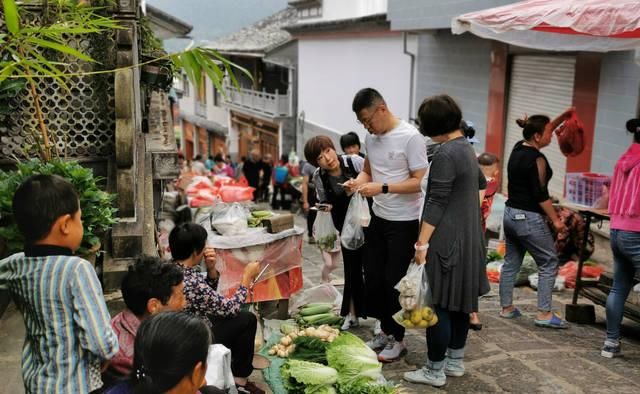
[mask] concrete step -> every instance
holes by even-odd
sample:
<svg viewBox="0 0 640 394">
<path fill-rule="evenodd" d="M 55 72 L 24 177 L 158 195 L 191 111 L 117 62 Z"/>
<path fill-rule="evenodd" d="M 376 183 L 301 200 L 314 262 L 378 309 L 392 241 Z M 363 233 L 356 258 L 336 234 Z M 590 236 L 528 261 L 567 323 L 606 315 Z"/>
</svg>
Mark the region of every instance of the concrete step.
<svg viewBox="0 0 640 394">
<path fill-rule="evenodd" d="M 129 265 L 133 264 L 136 258 L 113 258 L 109 255 L 105 255 L 104 262 L 104 267 L 102 275 L 103 281 L 103 290 L 105 293 L 113 291 L 120 290 L 122 280 L 128 269 Z"/>
</svg>

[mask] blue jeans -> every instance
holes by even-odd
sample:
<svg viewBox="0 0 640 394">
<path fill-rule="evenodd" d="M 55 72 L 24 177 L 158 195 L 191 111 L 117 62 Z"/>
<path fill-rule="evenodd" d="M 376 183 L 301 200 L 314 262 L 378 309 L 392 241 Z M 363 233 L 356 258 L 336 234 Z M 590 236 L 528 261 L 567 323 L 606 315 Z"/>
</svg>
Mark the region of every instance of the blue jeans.
<svg viewBox="0 0 640 394">
<path fill-rule="evenodd" d="M 625 302 L 632 288 L 635 273 L 640 272 L 640 232 L 617 230 L 611 229 L 610 238 L 614 261 L 614 274 L 613 285 L 607 299 L 606 306 L 607 334 L 607 340 L 618 341 L 620 336 L 620 326 L 622 321 Z"/>
<path fill-rule="evenodd" d="M 503 223 L 506 240 L 506 250 L 505 261 L 500 276 L 500 299 L 502 308 L 513 305 L 513 290 L 516 278 L 521 266 L 526 251 L 534 258 L 538 268 L 538 310 L 547 312 L 552 310 L 552 293 L 558 270 L 559 261 L 555 247 L 553 235 L 543 215 L 535 212 L 522 210 L 510 207 L 505 207 Z"/>
</svg>

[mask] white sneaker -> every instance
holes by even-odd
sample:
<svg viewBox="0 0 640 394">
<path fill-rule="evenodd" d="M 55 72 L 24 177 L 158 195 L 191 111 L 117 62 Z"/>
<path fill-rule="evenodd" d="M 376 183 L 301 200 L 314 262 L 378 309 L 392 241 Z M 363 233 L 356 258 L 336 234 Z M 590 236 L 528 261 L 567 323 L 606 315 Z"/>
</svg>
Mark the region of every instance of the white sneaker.
<svg viewBox="0 0 640 394">
<path fill-rule="evenodd" d="M 406 372 L 404 375 L 404 379 L 411 383 L 426 384 L 436 387 L 443 387 L 446 383 L 446 376 L 442 369 L 438 370 L 434 370 L 426 367 L 424 367 L 415 371 Z"/>
<path fill-rule="evenodd" d="M 374 325 L 373 332 L 374 335 L 378 335 L 378 334 L 382 333 L 381 324 L 380 320 L 376 320 Z"/>
<path fill-rule="evenodd" d="M 388 341 L 383 351 L 378 354 L 378 360 L 382 362 L 392 362 L 397 360 L 405 354 L 407 353 L 407 350 L 403 342 L 404 341 L 396 341 L 392 335 L 388 336 Z"/>
<path fill-rule="evenodd" d="M 357 317 L 353 317 L 350 313 L 347 317 L 345 317 L 343 325 L 341 326 L 341 330 L 345 331 L 350 329 L 351 328 L 355 328 L 359 327 L 359 321 Z"/>
<path fill-rule="evenodd" d="M 370 348 L 375 351 L 381 350 L 381 349 L 385 348 L 388 342 L 388 338 L 385 334 L 381 332 L 373 337 L 370 341 L 366 342 L 366 345 Z"/>
</svg>

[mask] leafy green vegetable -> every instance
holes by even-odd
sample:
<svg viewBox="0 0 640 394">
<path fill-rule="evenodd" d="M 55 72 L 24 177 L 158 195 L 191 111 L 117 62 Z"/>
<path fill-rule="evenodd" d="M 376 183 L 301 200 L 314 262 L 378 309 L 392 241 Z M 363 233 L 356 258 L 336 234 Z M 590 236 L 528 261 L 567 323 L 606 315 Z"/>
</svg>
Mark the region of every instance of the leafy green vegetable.
<svg viewBox="0 0 640 394">
<path fill-rule="evenodd" d="M 337 386 L 339 394 L 393 394 L 397 392 L 397 388 L 393 385 L 388 383 L 380 384 L 367 379 L 358 379 L 353 382 L 349 383 L 343 383 L 339 381 Z"/>
<path fill-rule="evenodd" d="M 316 363 L 299 360 L 290 360 L 282 366 L 281 371 L 282 376 L 285 382 L 285 388 L 292 394 L 337 394 L 333 386 L 337 382 L 338 374 L 335 369 Z"/>
<path fill-rule="evenodd" d="M 331 344 L 327 350 L 327 358 L 329 366 L 335 368 L 339 373 L 339 380 L 340 384 L 346 386 L 354 383 L 359 380 L 369 381 L 373 383 L 382 377 L 382 368 L 378 360 L 376 353 L 371 349 L 359 338 L 351 333 L 342 332 Z"/>
<path fill-rule="evenodd" d="M 320 250 L 327 251 L 333 250 L 336 246 L 335 245 L 337 238 L 336 234 L 329 234 L 329 235 L 316 239 L 316 243 L 318 246 Z"/>
<path fill-rule="evenodd" d="M 295 345 L 295 351 L 290 356 L 291 359 L 301 360 L 318 363 L 326 365 L 327 363 L 326 353 L 329 343 L 323 341 L 318 338 L 305 336 L 298 336 L 293 342 Z"/>
<path fill-rule="evenodd" d="M 492 250 L 488 252 L 487 257 L 487 263 L 489 262 L 501 260 L 503 259 L 503 256 L 499 253 L 496 251 Z"/>
</svg>

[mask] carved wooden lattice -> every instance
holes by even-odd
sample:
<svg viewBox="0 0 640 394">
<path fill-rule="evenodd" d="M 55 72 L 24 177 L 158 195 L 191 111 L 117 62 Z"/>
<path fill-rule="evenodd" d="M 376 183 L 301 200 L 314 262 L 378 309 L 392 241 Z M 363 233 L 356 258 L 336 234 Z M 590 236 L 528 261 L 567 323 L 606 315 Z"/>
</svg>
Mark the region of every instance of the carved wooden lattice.
<svg viewBox="0 0 640 394">
<path fill-rule="evenodd" d="M 37 87 L 45 120 L 60 155 L 65 155 L 71 158 L 105 158 L 114 155 L 115 126 L 114 77 L 112 73 L 97 75 L 65 77 L 67 89 L 54 79 L 37 79 Z M 6 159 L 12 156 L 22 157 L 25 147 L 29 145 L 31 132 L 39 133 L 38 122 L 33 101 L 26 88 L 13 101 L 14 111 L 0 123 L 0 159 Z M 70 74 L 115 68 L 115 41 L 113 31 L 90 37 L 75 36 L 68 39 L 68 44 L 98 60 L 99 65 L 69 58 L 57 60 L 70 64 L 61 68 L 61 73 Z M 33 20 L 34 24 L 40 22 L 36 15 Z"/>
</svg>

